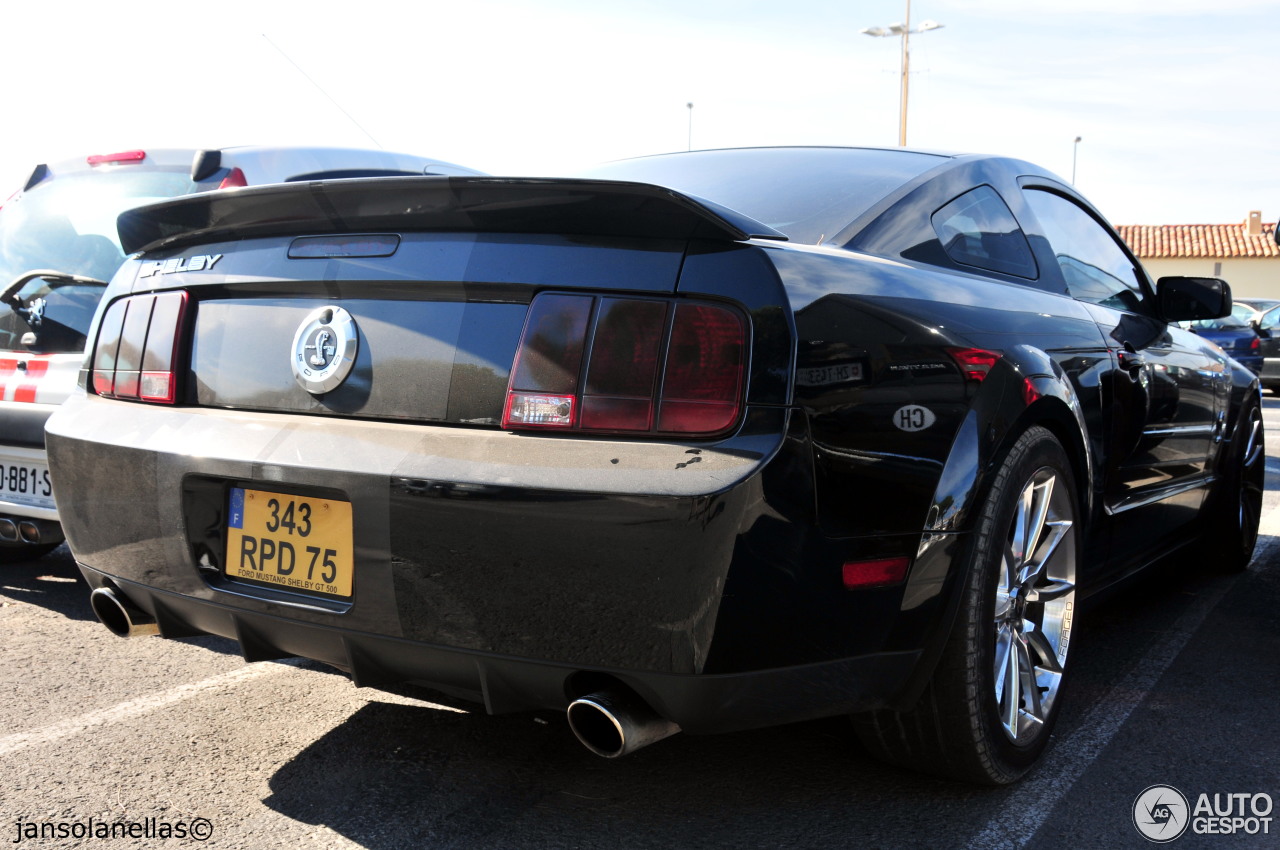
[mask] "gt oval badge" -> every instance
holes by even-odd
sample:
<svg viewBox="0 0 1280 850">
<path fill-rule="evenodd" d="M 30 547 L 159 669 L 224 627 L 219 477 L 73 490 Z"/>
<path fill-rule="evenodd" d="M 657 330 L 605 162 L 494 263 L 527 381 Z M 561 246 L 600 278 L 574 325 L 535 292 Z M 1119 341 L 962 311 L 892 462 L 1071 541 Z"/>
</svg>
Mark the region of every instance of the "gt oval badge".
<svg viewBox="0 0 1280 850">
<path fill-rule="evenodd" d="M 936 417 L 932 410 L 916 405 L 909 405 L 898 409 L 893 415 L 894 424 L 900 430 L 908 432 L 917 432 L 927 429 L 935 423 Z"/>
<path fill-rule="evenodd" d="M 292 368 L 296 381 L 308 392 L 317 395 L 330 391 L 340 385 L 351 371 L 358 348 L 358 331 L 353 317 L 343 308 L 330 305 L 318 308 L 308 315 L 295 333 L 292 349 Z"/>
</svg>

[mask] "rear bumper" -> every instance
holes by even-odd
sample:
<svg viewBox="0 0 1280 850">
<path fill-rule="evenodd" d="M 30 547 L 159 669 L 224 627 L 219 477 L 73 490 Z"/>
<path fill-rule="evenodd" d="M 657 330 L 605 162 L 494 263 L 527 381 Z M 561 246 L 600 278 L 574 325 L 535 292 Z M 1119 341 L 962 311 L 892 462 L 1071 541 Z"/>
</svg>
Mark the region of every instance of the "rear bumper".
<svg viewBox="0 0 1280 850">
<path fill-rule="evenodd" d="M 0 431 L 5 445 L 43 448 L 45 444 L 44 435 L 45 424 L 58 405 L 24 402 L 0 401 Z"/>
<path fill-rule="evenodd" d="M 110 585 L 156 619 L 162 636 L 178 638 L 210 633 L 239 641 L 245 659 L 253 662 L 300 655 L 347 671 L 357 686 L 390 687 L 403 682 L 421 684 L 484 707 L 491 714 L 540 709 L 563 711 L 581 691 L 574 678 L 585 673 L 608 675 L 631 688 L 663 716 L 690 733 L 727 732 L 868 709 L 883 705 L 883 694 L 898 689 L 917 663 L 919 652 L 884 653 L 788 668 L 723 675 L 681 675 L 639 670 L 584 670 L 574 665 L 470 651 L 313 624 L 160 591 L 106 576 L 81 564 L 81 570 L 91 588 Z"/>
<path fill-rule="evenodd" d="M 1280 386 L 1280 357 L 1265 357 L 1262 363 L 1260 375 L 1262 385 L 1268 387 L 1273 387 Z"/>
<path fill-rule="evenodd" d="M 482 703 L 492 711 L 565 707 L 583 677 L 606 675 L 628 684 L 667 717 L 692 732 L 743 728 L 890 705 L 903 693 L 925 649 L 938 642 L 959 535 L 938 535 L 924 548 L 919 534 L 826 540 L 816 532 L 810 447 L 803 419 L 782 408 L 752 408 L 738 433 L 713 445 L 538 437 L 476 429 L 131 404 L 78 395 L 49 420 L 48 443 L 58 502 L 71 548 L 92 586 L 110 583 L 156 619 L 166 637 L 211 633 L 238 640 L 247 660 L 300 655 L 349 671 L 358 684 L 421 683 Z M 352 599 L 339 602 L 231 580 L 223 572 L 228 493 L 233 486 L 332 495 L 351 502 L 356 571 Z M 851 592 L 842 588 L 840 564 L 848 560 L 917 553 L 921 553 L 905 586 Z"/>
</svg>

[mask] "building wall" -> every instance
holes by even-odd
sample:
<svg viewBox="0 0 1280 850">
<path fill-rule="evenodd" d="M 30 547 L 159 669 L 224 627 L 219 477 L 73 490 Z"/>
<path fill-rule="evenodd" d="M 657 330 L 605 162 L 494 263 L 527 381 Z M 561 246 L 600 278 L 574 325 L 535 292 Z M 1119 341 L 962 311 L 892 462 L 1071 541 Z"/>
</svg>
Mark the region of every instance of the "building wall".
<svg viewBox="0 0 1280 850">
<path fill-rule="evenodd" d="M 1160 277 L 1177 275 L 1223 278 L 1231 287 L 1233 296 L 1239 297 L 1280 298 L 1280 258 L 1148 258 L 1141 261 L 1153 280 Z"/>
</svg>

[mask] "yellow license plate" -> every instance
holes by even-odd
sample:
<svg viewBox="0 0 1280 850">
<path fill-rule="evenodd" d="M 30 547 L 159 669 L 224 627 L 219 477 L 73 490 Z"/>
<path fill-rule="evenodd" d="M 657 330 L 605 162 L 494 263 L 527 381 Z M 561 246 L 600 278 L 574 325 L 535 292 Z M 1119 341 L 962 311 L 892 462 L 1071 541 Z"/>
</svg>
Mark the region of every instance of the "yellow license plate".
<svg viewBox="0 0 1280 850">
<path fill-rule="evenodd" d="M 351 503 L 345 501 L 313 498 L 251 489 L 235 488 L 231 491 L 228 517 L 226 571 L 227 577 L 264 582 L 291 590 L 343 597 L 351 597 L 354 568 Z"/>
</svg>

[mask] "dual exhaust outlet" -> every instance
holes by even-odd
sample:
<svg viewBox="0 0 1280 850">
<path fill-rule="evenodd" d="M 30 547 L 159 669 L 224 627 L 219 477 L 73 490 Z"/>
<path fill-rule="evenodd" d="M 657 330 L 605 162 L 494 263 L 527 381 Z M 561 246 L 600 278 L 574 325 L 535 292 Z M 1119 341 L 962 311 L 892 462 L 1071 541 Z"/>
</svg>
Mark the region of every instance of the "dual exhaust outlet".
<svg viewBox="0 0 1280 850">
<path fill-rule="evenodd" d="M 31 520 L 16 520 L 5 517 L 0 519 L 0 541 L 11 543 L 23 542 L 29 544 L 39 544 L 45 538 L 40 524 Z"/>
<path fill-rule="evenodd" d="M 588 750 L 604 758 L 617 758 L 673 735 L 681 730 L 677 724 L 660 716 L 641 698 L 624 689 L 605 689 L 574 700 L 567 709 L 567 720 L 575 736 Z M 131 603 L 127 598 L 110 587 L 96 588 L 90 595 L 91 606 L 98 619 L 114 634 L 121 637 L 135 637 L 160 634 L 155 619 Z"/>
</svg>

